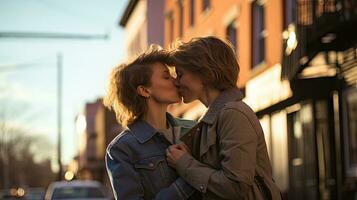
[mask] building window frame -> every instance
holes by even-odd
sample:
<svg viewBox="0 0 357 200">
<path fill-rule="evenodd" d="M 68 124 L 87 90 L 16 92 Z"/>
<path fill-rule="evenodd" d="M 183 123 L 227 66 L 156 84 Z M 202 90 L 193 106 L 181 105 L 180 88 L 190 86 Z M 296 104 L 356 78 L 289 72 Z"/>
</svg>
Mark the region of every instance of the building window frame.
<svg viewBox="0 0 357 200">
<path fill-rule="evenodd" d="M 168 23 L 168 39 L 169 43 L 173 42 L 175 35 L 174 33 L 175 29 L 174 22 L 175 24 L 173 13 L 173 11 L 169 11 L 166 16 Z"/>
<path fill-rule="evenodd" d="M 196 1 L 194 0 L 190 0 L 190 26 L 192 27 L 195 23 L 195 5 Z"/>
<path fill-rule="evenodd" d="M 236 55 L 238 55 L 237 42 L 238 44 L 238 33 L 237 18 L 234 18 L 226 27 L 226 36 L 229 41 L 232 45 L 235 51 Z"/>
<path fill-rule="evenodd" d="M 211 9 L 211 2 L 212 4 L 211 0 L 202 0 L 202 11 L 206 11 Z"/>
<path fill-rule="evenodd" d="M 283 1 L 283 13 L 284 11 L 283 20 L 283 30 L 287 30 L 289 26 L 289 25 L 294 23 L 296 19 L 295 14 L 296 13 L 295 6 L 297 5 L 294 5 L 295 1 L 293 0 L 287 0 Z"/>
<path fill-rule="evenodd" d="M 252 49 L 251 54 L 252 52 L 252 68 L 256 68 L 254 67 L 259 66 L 265 61 L 266 57 L 265 46 L 266 48 L 265 42 L 267 34 L 266 28 L 265 25 L 265 6 L 263 1 L 256 0 L 251 3 L 251 16 L 252 20 L 251 25 L 252 37 L 251 41 Z"/>
<path fill-rule="evenodd" d="M 178 0 L 177 2 L 178 10 L 179 18 L 178 16 L 179 24 L 179 36 L 181 37 L 183 36 L 184 26 L 184 7 L 183 0 Z"/>
<path fill-rule="evenodd" d="M 355 99 L 357 95 L 357 88 L 350 88 L 348 89 L 347 89 L 342 92 L 343 102 L 343 120 L 344 144 L 345 142 L 344 148 L 346 175 L 349 177 L 357 177 L 357 162 L 355 159 L 352 164 L 351 159 L 355 158 L 357 154 L 357 147 L 356 149 L 357 144 L 350 144 L 357 141 L 352 138 L 352 137 L 357 138 L 357 133 L 353 130 L 356 130 L 356 125 L 351 121 L 355 121 L 350 117 L 357 118 L 356 114 L 354 113 L 352 109 L 356 109 L 354 105 L 352 107 L 351 103 L 356 104 L 350 101 L 357 101 Z"/>
</svg>

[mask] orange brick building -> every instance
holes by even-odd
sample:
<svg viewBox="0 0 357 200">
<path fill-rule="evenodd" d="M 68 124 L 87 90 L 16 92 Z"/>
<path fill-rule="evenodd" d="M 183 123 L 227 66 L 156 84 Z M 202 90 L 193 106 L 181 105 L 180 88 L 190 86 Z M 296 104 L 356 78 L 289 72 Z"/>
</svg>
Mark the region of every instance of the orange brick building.
<svg viewBox="0 0 357 200">
<path fill-rule="evenodd" d="M 325 1 L 303 0 L 166 0 L 164 13 L 165 19 L 165 48 L 177 40 L 188 41 L 194 37 L 212 35 L 229 40 L 235 47 L 240 68 L 240 76 L 237 84 L 245 95 L 244 101 L 250 105 L 257 114 L 263 127 L 275 179 L 285 196 L 291 199 L 347 199 L 357 195 L 357 158 L 357 144 L 349 141 L 357 139 L 357 128 L 347 121 L 357 120 L 357 99 L 351 96 L 357 96 L 357 2 L 347 0 L 329 0 Z M 197 120 L 206 110 L 198 101 L 190 104 L 181 104 L 171 107 L 170 111 L 178 116 Z"/>
<path fill-rule="evenodd" d="M 252 16 L 251 1 L 245 0 L 223 0 L 225 1 L 213 0 L 209 1 L 203 0 L 179 0 L 177 1 L 166 1 L 165 10 L 165 46 L 167 47 L 176 40 L 189 41 L 192 37 L 213 35 L 221 38 L 228 39 L 236 49 L 237 56 L 240 66 L 240 73 L 238 85 L 244 92 L 247 81 L 256 76 L 271 66 L 281 62 L 281 57 L 282 35 L 283 30 L 282 5 L 281 1 L 271 1 L 261 2 L 264 6 L 265 18 L 275 20 L 264 20 L 264 28 L 261 32 L 262 37 L 266 44 L 264 59 L 254 65 L 252 59 L 252 26 L 251 28 Z M 185 116 L 195 119 L 196 115 L 187 114 L 190 106 L 195 110 L 199 109 L 201 114 L 204 110 L 197 102 L 190 105 L 184 105 L 178 108 L 172 110 L 176 115 Z"/>
<path fill-rule="evenodd" d="M 240 76 L 237 84 L 245 95 L 244 101 L 256 112 L 263 128 L 273 171 L 273 175 L 284 196 L 294 200 L 337 199 L 356 199 L 357 193 L 357 2 L 353 0 L 186 0 L 166 0 L 161 2 L 164 8 L 160 15 L 164 17 L 162 42 L 166 48 L 176 40 L 189 41 L 192 37 L 212 35 L 229 40 L 235 47 L 240 68 Z M 197 120 L 207 109 L 197 101 L 190 104 L 173 105 L 169 110 L 176 116 Z M 133 22 L 143 20 L 134 14 L 123 15 Z M 130 6 L 139 0 L 130 0 L 127 9 L 139 9 L 140 6 Z M 155 21 L 150 15 L 146 15 L 148 21 Z M 143 2 L 157 2 L 153 0 L 140 0 Z M 161 26 L 162 19 L 157 23 Z M 149 11 L 154 8 L 148 6 Z"/>
<path fill-rule="evenodd" d="M 244 0 L 226 0 L 222 1 L 218 0 L 207 1 L 193 0 L 181 0 L 177 1 L 166 1 L 165 12 L 166 19 L 165 22 L 165 47 L 177 39 L 187 41 L 194 37 L 200 36 L 211 35 L 217 36 L 223 38 L 231 39 L 231 43 L 236 47 L 238 60 L 239 60 L 241 71 L 239 86 L 244 86 L 248 79 L 255 76 L 268 67 L 280 62 L 281 58 L 281 51 L 282 41 L 281 34 L 283 30 L 283 19 L 280 17 L 282 12 L 282 5 L 280 1 L 267 1 L 264 5 L 266 14 L 266 18 L 275 20 L 266 20 L 265 32 L 266 44 L 266 56 L 264 62 L 255 68 L 252 67 L 251 54 L 252 54 L 251 45 L 251 20 L 252 16 L 250 2 L 252 1 Z M 234 29 L 235 36 L 230 36 L 229 30 Z M 204 6 L 204 2 L 209 2 L 206 8 Z M 182 11 L 183 16 L 179 16 Z M 191 16 L 193 13 L 194 17 Z"/>
</svg>

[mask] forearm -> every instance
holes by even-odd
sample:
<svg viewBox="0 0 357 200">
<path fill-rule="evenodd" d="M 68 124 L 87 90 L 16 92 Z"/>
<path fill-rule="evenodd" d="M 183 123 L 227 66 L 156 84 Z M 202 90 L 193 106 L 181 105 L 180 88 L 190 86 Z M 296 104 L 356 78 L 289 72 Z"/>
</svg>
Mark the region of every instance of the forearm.
<svg viewBox="0 0 357 200">
<path fill-rule="evenodd" d="M 176 167 L 177 171 L 181 177 L 187 181 L 191 185 L 202 193 L 206 193 L 208 190 L 213 193 L 222 198 L 227 199 L 238 199 L 246 195 L 247 187 L 250 188 L 249 184 L 242 182 L 243 178 L 240 178 L 239 175 L 234 175 L 229 173 L 222 169 L 217 170 L 207 165 L 196 160 L 190 155 L 186 154 L 177 162 Z"/>
</svg>

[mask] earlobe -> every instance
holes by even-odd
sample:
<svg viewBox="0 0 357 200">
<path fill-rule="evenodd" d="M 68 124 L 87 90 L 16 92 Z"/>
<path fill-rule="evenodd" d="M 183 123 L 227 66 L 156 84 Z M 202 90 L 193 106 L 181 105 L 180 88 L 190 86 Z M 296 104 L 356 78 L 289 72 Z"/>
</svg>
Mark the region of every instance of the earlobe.
<svg viewBox="0 0 357 200">
<path fill-rule="evenodd" d="M 150 98 L 150 90 L 141 85 L 137 87 L 137 93 L 141 96 L 145 98 Z"/>
</svg>

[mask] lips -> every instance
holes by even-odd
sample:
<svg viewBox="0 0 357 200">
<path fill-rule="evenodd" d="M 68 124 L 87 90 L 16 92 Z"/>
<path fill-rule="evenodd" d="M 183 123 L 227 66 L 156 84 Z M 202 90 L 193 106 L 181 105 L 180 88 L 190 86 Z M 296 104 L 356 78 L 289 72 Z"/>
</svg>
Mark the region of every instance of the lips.
<svg viewBox="0 0 357 200">
<path fill-rule="evenodd" d="M 184 91 L 181 89 L 179 89 L 178 92 L 178 93 L 182 98 Z"/>
</svg>

